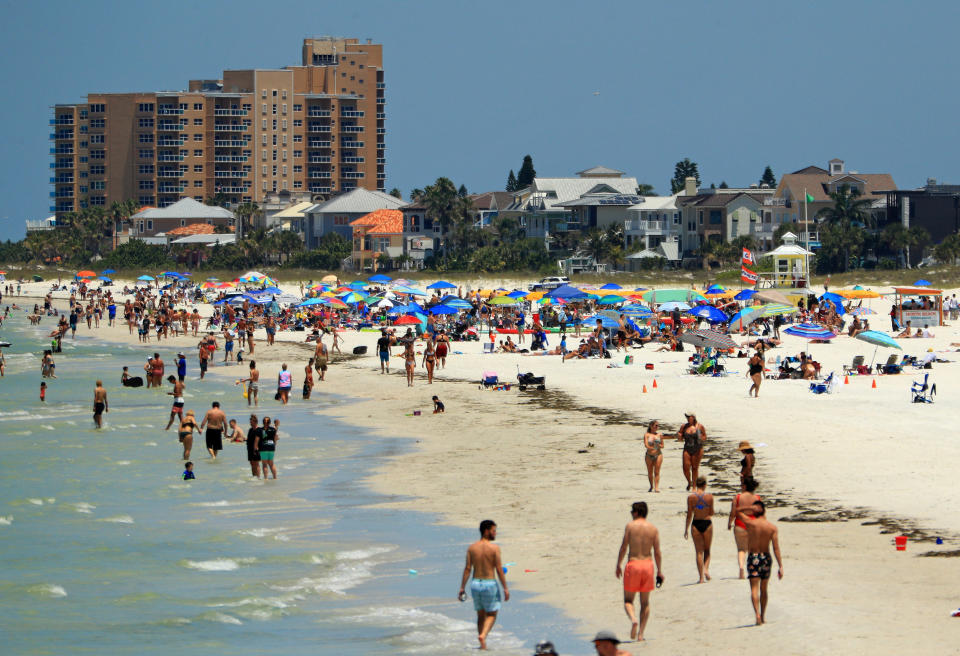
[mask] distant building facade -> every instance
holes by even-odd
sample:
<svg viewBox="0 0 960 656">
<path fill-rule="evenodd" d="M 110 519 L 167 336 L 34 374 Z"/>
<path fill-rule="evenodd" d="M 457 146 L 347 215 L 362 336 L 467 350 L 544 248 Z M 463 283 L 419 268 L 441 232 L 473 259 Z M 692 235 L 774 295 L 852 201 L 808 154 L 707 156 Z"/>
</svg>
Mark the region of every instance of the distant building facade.
<svg viewBox="0 0 960 656">
<path fill-rule="evenodd" d="M 304 238 L 307 249 L 316 248 L 322 236 L 334 232 L 349 241 L 353 239 L 352 222 L 372 212 L 382 209 L 398 209 L 407 203 L 403 200 L 382 192 L 363 189 L 355 189 L 311 206 L 303 211 Z"/>
</svg>

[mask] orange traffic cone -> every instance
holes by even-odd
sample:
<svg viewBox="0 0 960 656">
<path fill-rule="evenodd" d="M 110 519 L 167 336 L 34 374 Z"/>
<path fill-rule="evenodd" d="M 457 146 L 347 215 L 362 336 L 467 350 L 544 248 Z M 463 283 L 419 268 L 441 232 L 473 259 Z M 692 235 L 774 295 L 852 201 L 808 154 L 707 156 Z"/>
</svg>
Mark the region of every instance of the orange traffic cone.
<svg viewBox="0 0 960 656">
<path fill-rule="evenodd" d="M 646 385 L 643 385 L 642 392 L 643 393 L 647 393 L 647 389 Z"/>
<path fill-rule="evenodd" d="M 656 379 L 654 379 L 653 382 L 652 386 L 653 388 L 657 388 L 658 387 Z"/>
<path fill-rule="evenodd" d="M 872 383 L 872 388 L 874 389 L 878 388 L 877 387 L 876 379 L 874 379 Z"/>
<path fill-rule="evenodd" d="M 845 375 L 844 382 L 845 385 L 849 384 L 849 379 L 848 375 Z"/>
</svg>

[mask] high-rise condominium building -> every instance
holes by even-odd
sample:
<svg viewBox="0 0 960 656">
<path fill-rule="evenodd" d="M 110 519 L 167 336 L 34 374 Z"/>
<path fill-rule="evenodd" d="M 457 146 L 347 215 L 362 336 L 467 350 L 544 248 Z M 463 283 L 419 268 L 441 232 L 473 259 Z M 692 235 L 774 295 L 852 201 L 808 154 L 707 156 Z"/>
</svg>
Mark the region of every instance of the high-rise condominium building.
<svg viewBox="0 0 960 656">
<path fill-rule="evenodd" d="M 277 69 L 226 70 L 221 80 L 191 80 L 187 91 L 136 93 L 89 94 L 84 104 L 54 106 L 51 155 L 52 211 L 58 214 L 129 199 L 144 205 L 164 207 L 189 196 L 201 201 L 222 193 L 233 208 L 244 202 L 260 202 L 267 192 L 287 191 L 327 196 L 358 187 L 383 191 L 385 183 L 385 108 L 382 45 L 351 39 L 326 37 L 304 39 L 301 65 Z"/>
</svg>

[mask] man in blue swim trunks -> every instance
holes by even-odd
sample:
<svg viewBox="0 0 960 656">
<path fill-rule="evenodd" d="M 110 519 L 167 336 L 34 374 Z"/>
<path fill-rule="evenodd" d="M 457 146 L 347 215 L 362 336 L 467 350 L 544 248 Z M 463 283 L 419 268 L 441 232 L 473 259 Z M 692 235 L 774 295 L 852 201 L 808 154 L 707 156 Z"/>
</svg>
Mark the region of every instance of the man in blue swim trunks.
<svg viewBox="0 0 960 656">
<path fill-rule="evenodd" d="M 472 575 L 473 580 L 470 582 L 471 594 L 477 615 L 478 639 L 481 649 L 486 649 L 486 639 L 494 624 L 501 605 L 501 595 L 497 580 L 502 584 L 504 602 L 509 601 L 510 595 L 505 578 L 501 558 L 500 547 L 492 543 L 496 540 L 496 523 L 491 520 L 483 520 L 479 527 L 481 538 L 467 549 L 466 563 L 458 596 L 461 602 L 466 600 L 466 586 Z"/>
</svg>

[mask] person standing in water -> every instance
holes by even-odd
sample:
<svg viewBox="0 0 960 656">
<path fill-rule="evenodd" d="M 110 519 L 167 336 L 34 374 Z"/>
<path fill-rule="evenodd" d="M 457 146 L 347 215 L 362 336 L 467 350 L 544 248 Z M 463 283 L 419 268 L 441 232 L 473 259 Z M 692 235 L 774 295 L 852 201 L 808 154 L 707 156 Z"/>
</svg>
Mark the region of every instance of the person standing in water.
<svg viewBox="0 0 960 656">
<path fill-rule="evenodd" d="M 109 411 L 108 405 L 107 392 L 104 387 L 101 380 L 96 380 L 93 410 L 93 419 L 98 429 L 102 427 L 102 414 Z"/>
<path fill-rule="evenodd" d="M 665 578 L 662 573 L 661 554 L 658 529 L 646 519 L 648 512 L 647 504 L 641 501 L 633 503 L 631 507 L 632 520 L 626 526 L 616 565 L 616 579 L 623 579 L 623 599 L 625 611 L 631 623 L 631 639 L 643 640 L 644 631 L 650 615 L 650 594 Z M 635 600 L 638 593 L 640 597 L 640 615 L 637 619 L 634 606 Z M 620 568 L 625 556 L 627 560 L 625 568 Z M 654 559 L 656 564 L 657 574 L 654 578 Z"/>
<path fill-rule="evenodd" d="M 469 580 L 474 607 L 477 617 L 478 639 L 481 651 L 487 648 L 486 640 L 495 623 L 501 604 L 501 593 L 498 580 L 503 589 L 502 602 L 509 601 L 510 595 L 503 570 L 500 547 L 494 544 L 498 527 L 494 521 L 488 519 L 481 522 L 479 528 L 481 538 L 467 549 L 465 566 L 458 595 L 459 601 L 466 601 L 466 587 Z"/>
<path fill-rule="evenodd" d="M 271 426 L 271 418 L 267 416 L 263 418 L 263 425 L 255 438 L 256 442 L 253 448 L 257 451 L 262 462 L 262 471 L 264 480 L 268 478 L 268 469 L 272 473 L 273 479 L 277 479 L 277 472 L 275 464 L 275 458 L 276 444 L 278 440 L 278 435 L 279 419 Z"/>
<path fill-rule="evenodd" d="M 690 533 L 692 533 L 696 556 L 696 562 L 699 575 L 699 584 L 710 580 L 709 568 L 710 562 L 710 549 L 713 535 L 712 518 L 714 511 L 714 499 L 712 494 L 706 493 L 707 481 L 705 477 L 701 476 L 696 480 L 696 490 L 687 498 L 687 514 L 685 524 L 684 539 L 688 539 Z"/>
<path fill-rule="evenodd" d="M 181 424 L 183 420 L 183 409 L 185 402 L 184 396 L 185 383 L 170 374 L 167 379 L 173 386 L 173 390 L 167 394 L 174 397 L 169 419 L 168 423 L 165 430 L 169 430 L 173 422 L 175 417 L 179 417 Z"/>
<path fill-rule="evenodd" d="M 219 402 L 214 401 L 211 408 L 206 414 L 200 425 L 202 431 L 206 426 L 206 431 L 205 436 L 206 446 L 211 458 L 216 459 L 217 453 L 222 450 L 222 436 L 226 422 L 226 417 L 224 413 L 220 408 Z"/>
</svg>

